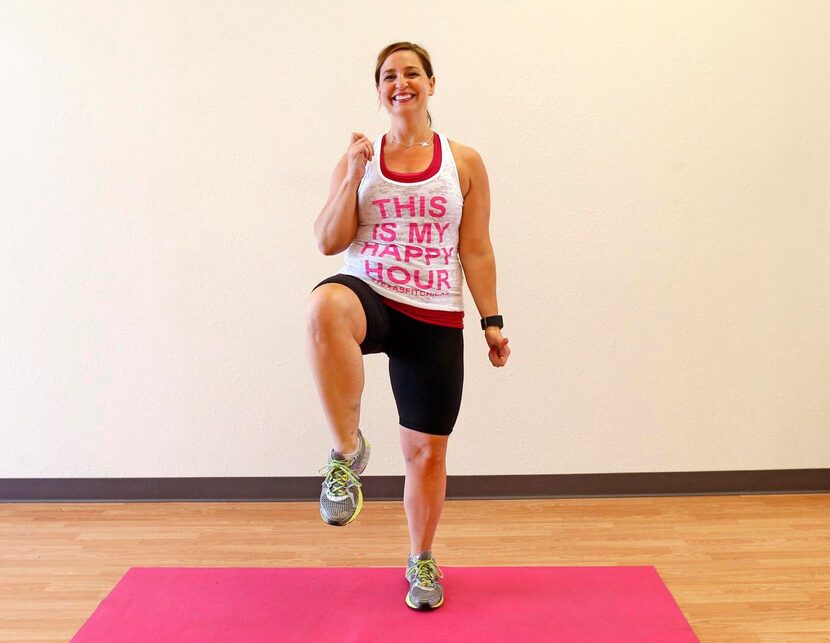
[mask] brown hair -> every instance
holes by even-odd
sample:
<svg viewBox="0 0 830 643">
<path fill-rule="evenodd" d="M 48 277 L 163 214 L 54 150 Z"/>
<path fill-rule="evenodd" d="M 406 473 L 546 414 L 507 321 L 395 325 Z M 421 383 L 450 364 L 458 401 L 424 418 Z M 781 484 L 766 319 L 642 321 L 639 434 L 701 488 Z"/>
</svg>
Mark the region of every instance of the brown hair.
<svg viewBox="0 0 830 643">
<path fill-rule="evenodd" d="M 414 43 L 402 41 L 387 45 L 378 55 L 375 71 L 375 78 L 376 86 L 379 85 L 381 67 L 388 56 L 397 51 L 404 50 L 409 50 L 414 52 L 419 58 L 426 74 L 428 79 L 433 77 L 433 69 L 429 54 L 424 48 Z M 432 127 L 432 120 L 428 110 L 427 113 L 429 126 Z"/>
</svg>

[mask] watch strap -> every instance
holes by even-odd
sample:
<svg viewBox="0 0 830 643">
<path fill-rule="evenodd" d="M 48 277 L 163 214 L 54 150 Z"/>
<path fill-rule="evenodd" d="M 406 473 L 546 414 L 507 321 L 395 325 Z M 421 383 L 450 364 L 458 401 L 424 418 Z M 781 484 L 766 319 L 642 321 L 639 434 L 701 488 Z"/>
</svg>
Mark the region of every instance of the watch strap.
<svg viewBox="0 0 830 643">
<path fill-rule="evenodd" d="M 492 316 L 485 317 L 481 319 L 481 326 L 482 330 L 486 330 L 487 326 L 496 326 L 503 329 L 503 317 L 500 315 L 496 315 Z"/>
</svg>

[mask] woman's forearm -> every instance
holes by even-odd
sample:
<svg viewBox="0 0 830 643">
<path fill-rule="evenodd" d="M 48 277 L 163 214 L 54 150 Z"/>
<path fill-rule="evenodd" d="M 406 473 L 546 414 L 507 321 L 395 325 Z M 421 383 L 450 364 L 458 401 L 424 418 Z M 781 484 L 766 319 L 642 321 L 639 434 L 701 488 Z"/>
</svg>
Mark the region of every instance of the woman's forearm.
<svg viewBox="0 0 830 643">
<path fill-rule="evenodd" d="M 357 188 L 360 182 L 350 181 L 344 177 L 336 194 L 318 216 L 314 225 L 315 234 L 320 251 L 326 255 L 338 254 L 347 248 L 355 238 L 358 226 L 357 203 Z"/>
<path fill-rule="evenodd" d="M 494 253 L 489 253 L 466 256 L 460 256 L 465 279 L 472 295 L 481 317 L 493 316 L 499 314 L 496 291 L 496 270 Z"/>
</svg>

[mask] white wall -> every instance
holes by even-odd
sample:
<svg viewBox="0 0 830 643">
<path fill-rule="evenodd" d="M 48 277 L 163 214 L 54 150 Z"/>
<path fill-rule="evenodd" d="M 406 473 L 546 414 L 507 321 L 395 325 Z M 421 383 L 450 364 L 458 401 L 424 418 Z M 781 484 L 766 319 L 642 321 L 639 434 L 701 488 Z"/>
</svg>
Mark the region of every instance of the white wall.
<svg viewBox="0 0 830 643">
<path fill-rule="evenodd" d="M 326 197 L 331 172 L 354 130 L 373 137 L 388 128 L 388 116 L 377 108 L 373 76 L 375 54 L 388 43 L 405 38 L 424 45 L 433 56 L 437 83 L 431 106 L 435 129 L 480 151 L 490 174 L 499 302 L 513 354 L 504 370 L 490 366 L 473 299 L 467 292 L 465 397 L 447 457 L 450 475 L 660 471 L 830 467 L 830 50 L 827 38 L 830 3 L 814 2 L 412 2 L 321 2 L 308 11 L 301 2 L 44 2 L 4 0 L 0 13 L 0 477 L 315 476 L 331 443 L 304 354 L 305 304 L 310 288 L 340 267 L 344 258 L 318 255 L 311 226 Z M 368 356 L 361 425 L 375 448 L 370 476 L 404 473 L 385 355 Z"/>
</svg>

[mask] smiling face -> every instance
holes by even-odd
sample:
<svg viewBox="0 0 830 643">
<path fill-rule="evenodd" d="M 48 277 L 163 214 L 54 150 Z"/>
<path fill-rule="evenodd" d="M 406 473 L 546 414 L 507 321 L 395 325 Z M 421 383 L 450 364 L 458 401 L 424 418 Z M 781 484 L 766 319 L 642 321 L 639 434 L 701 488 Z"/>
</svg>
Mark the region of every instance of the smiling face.
<svg viewBox="0 0 830 643">
<path fill-rule="evenodd" d="M 428 98 L 434 91 L 435 80 L 434 76 L 428 79 L 419 57 L 413 50 L 399 50 L 389 55 L 381 66 L 377 90 L 379 97 L 384 106 L 393 116 L 399 113 L 423 110 L 426 114 Z"/>
</svg>

